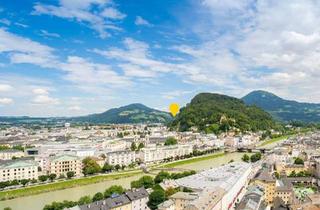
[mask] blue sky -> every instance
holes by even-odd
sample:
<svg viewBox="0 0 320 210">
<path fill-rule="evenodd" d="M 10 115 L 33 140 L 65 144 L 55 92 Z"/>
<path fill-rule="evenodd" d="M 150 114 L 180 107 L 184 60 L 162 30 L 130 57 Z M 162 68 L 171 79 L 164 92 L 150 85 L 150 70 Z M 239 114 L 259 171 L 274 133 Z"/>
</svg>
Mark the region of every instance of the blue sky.
<svg viewBox="0 0 320 210">
<path fill-rule="evenodd" d="M 317 27 L 320 21 L 320 6 L 317 1 L 235 0 L 183 0 L 179 1 L 165 0 L 158 1 L 142 0 L 129 1 L 105 0 L 64 0 L 34 1 L 2 0 L 0 6 L 0 115 L 61 116 L 70 116 L 101 112 L 107 109 L 133 103 L 139 102 L 165 111 L 170 103 L 175 102 L 184 105 L 198 92 L 216 92 L 241 97 L 252 90 L 261 89 L 271 91 L 285 98 L 311 102 L 320 102 L 320 91 L 318 85 L 320 73 L 319 68 L 320 31 Z"/>
</svg>

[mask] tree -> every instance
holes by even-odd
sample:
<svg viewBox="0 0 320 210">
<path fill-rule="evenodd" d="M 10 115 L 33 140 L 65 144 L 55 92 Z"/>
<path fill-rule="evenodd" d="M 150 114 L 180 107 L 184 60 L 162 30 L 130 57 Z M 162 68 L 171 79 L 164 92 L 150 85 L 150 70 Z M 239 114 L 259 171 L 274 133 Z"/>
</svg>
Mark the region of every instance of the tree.
<svg viewBox="0 0 320 210">
<path fill-rule="evenodd" d="M 92 199 L 93 202 L 97 201 L 102 200 L 104 199 L 104 195 L 100 192 L 99 192 L 95 194 Z"/>
<path fill-rule="evenodd" d="M 160 203 L 164 202 L 166 198 L 165 196 L 165 192 L 162 190 L 159 189 L 155 190 L 149 195 L 149 199 L 148 204 L 147 204 L 150 209 L 153 210 L 157 209 L 157 207 Z"/>
<path fill-rule="evenodd" d="M 48 180 L 48 176 L 46 175 L 42 175 L 37 178 L 42 182 L 44 182 Z"/>
<path fill-rule="evenodd" d="M 144 149 L 144 145 L 141 141 L 138 146 L 138 151 L 140 151 L 143 147 Z"/>
<path fill-rule="evenodd" d="M 135 142 L 132 142 L 131 147 L 131 151 L 136 151 L 137 150 L 137 146 L 136 146 Z"/>
<path fill-rule="evenodd" d="M 179 192 L 179 188 L 177 188 L 169 187 L 165 192 L 165 194 L 166 198 L 167 198 L 172 195 L 178 192 Z"/>
<path fill-rule="evenodd" d="M 70 171 L 68 172 L 67 173 L 67 178 L 70 179 L 75 176 L 75 172 L 71 171 Z"/>
<path fill-rule="evenodd" d="M 28 183 L 29 183 L 30 180 L 28 179 L 24 179 L 20 180 L 20 183 L 24 186 Z"/>
<path fill-rule="evenodd" d="M 281 178 L 280 177 L 280 174 L 277 172 L 274 173 L 274 174 L 277 179 Z"/>
<path fill-rule="evenodd" d="M 170 174 L 168 172 L 164 171 L 160 171 L 156 176 L 154 179 L 154 181 L 156 184 L 161 183 L 164 179 L 168 179 L 170 178 Z"/>
<path fill-rule="evenodd" d="M 304 165 L 304 162 L 301 158 L 297 157 L 294 162 L 294 164 L 300 165 Z"/>
<path fill-rule="evenodd" d="M 83 158 L 82 164 L 83 162 L 83 173 L 86 177 L 86 175 L 90 175 L 95 174 L 101 171 L 101 167 L 99 166 L 95 160 L 89 157 L 88 157 L 84 159 Z"/>
<path fill-rule="evenodd" d="M 117 170 L 117 171 L 122 167 L 118 164 L 115 165 L 115 170 Z"/>
<path fill-rule="evenodd" d="M 122 186 L 118 185 L 114 185 L 105 190 L 104 195 L 105 198 L 109 198 L 112 194 L 119 194 L 119 195 L 123 193 L 124 193 L 125 189 Z"/>
<path fill-rule="evenodd" d="M 243 161 L 245 162 L 249 162 L 250 157 L 246 154 L 244 154 L 242 158 Z"/>
<path fill-rule="evenodd" d="M 154 185 L 155 184 L 153 178 L 150 176 L 144 176 L 142 177 L 138 180 L 131 182 L 131 188 L 139 188 L 143 187 L 147 189 L 150 188 L 152 188 Z"/>
<path fill-rule="evenodd" d="M 173 145 L 177 144 L 177 140 L 175 138 L 171 137 L 170 137 L 168 138 L 167 138 L 164 144 L 166 146 Z"/>
<path fill-rule="evenodd" d="M 292 171 L 289 176 L 290 177 L 296 177 L 296 172 L 294 171 Z"/>
<path fill-rule="evenodd" d="M 90 196 L 84 196 L 80 198 L 78 202 L 78 205 L 82 205 L 91 203 L 92 202 L 92 198 L 91 200 Z"/>
<path fill-rule="evenodd" d="M 107 163 L 105 163 L 102 169 L 103 172 L 112 172 L 110 171 L 114 170 L 114 166 L 111 165 Z"/>
<path fill-rule="evenodd" d="M 253 154 L 250 158 L 251 162 L 256 162 L 261 159 L 261 155 L 262 156 L 260 152 Z"/>
<path fill-rule="evenodd" d="M 8 207 L 6 207 L 2 210 L 12 210 L 12 208 Z"/>
<path fill-rule="evenodd" d="M 49 175 L 49 178 L 52 182 L 57 176 L 57 175 L 53 173 Z"/>
</svg>

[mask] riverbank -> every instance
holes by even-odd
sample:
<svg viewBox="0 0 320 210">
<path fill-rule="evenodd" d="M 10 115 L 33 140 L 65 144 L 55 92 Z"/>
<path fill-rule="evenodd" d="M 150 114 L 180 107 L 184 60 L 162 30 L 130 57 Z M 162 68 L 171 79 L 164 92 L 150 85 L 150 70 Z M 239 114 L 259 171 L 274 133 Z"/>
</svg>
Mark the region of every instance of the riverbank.
<svg viewBox="0 0 320 210">
<path fill-rule="evenodd" d="M 219 153 L 215 153 L 203 156 L 195 157 L 183 160 L 181 160 L 173 162 L 161 164 L 160 166 L 157 166 L 157 168 L 172 168 L 183 165 L 190 164 L 201 161 L 212 159 L 224 156 L 227 153 L 223 152 L 217 152 Z"/>
<path fill-rule="evenodd" d="M 54 201 L 62 202 L 64 200 L 68 200 L 77 201 L 81 197 L 87 195 L 93 196 L 98 192 L 102 192 L 109 187 L 113 185 L 120 185 L 126 188 L 130 188 L 130 184 L 131 182 L 140 178 L 144 175 L 153 175 L 153 172 L 158 172 L 162 168 L 157 168 L 158 171 L 153 171 L 149 174 L 143 174 L 142 172 L 137 175 L 108 180 L 106 181 L 76 187 L 53 191 L 40 193 L 29 196 L 25 196 L 13 199 L 2 201 L 0 201 L 0 207 L 10 207 L 14 210 L 24 210 L 28 209 L 37 210 L 42 210 L 45 205 L 53 202 Z M 206 170 L 226 164 L 231 161 L 240 161 L 244 153 L 233 152 L 235 153 L 225 153 L 225 155 L 219 156 L 215 156 L 219 153 L 209 154 L 210 158 L 206 156 L 198 157 L 190 163 L 181 165 L 181 163 L 176 167 L 177 169 L 194 170 L 199 171 Z M 168 168 L 168 171 L 172 172 L 170 168 Z M 157 166 L 161 167 L 162 163 Z M 184 163 L 186 163 L 183 159 Z"/>
<path fill-rule="evenodd" d="M 25 196 L 34 195 L 42 193 L 70 188 L 86 185 L 92 184 L 105 181 L 112 180 L 129 177 L 144 173 L 140 170 L 135 170 L 133 171 L 124 172 L 118 173 L 114 173 L 110 174 L 100 175 L 89 177 L 85 177 L 58 182 L 51 183 L 40 185 L 27 187 L 0 192 L 0 201 L 4 200 L 16 198 Z"/>
<path fill-rule="evenodd" d="M 260 144 L 259 143 L 258 148 L 260 148 L 268 145 L 271 144 L 281 141 L 283 141 L 289 138 L 290 137 L 294 136 L 295 135 L 297 134 L 292 134 L 290 135 L 286 135 L 274 138 L 264 141 Z"/>
<path fill-rule="evenodd" d="M 0 191 L 0 201 L 22 197 L 26 196 L 39 194 L 48 192 L 60 190 L 97 183 L 105 181 L 112 180 L 129 177 L 143 173 L 142 170 L 131 170 L 131 171 L 115 173 L 85 177 L 63 181 L 51 183 L 40 185 L 32 186 L 16 189 L 4 191 Z M 215 153 L 203 156 L 196 157 L 188 159 L 176 161 L 168 163 L 161 164 L 155 165 L 151 167 L 151 171 L 160 168 L 171 168 L 176 167 L 181 165 L 190 164 L 202 161 L 216 158 L 224 156 L 226 154 L 223 152 L 218 152 L 220 153 Z"/>
</svg>

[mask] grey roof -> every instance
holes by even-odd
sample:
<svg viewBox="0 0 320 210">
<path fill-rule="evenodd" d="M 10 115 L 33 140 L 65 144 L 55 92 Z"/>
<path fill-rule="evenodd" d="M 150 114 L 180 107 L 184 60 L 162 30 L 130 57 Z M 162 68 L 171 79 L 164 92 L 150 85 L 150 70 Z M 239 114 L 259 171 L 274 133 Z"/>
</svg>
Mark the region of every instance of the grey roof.
<svg viewBox="0 0 320 210">
<path fill-rule="evenodd" d="M 112 197 L 101 201 L 93 202 L 93 203 L 80 206 L 79 207 L 80 210 L 107 210 L 125 205 L 131 203 L 131 202 L 126 195 L 122 194 L 115 197 Z"/>
<path fill-rule="evenodd" d="M 4 149 L 6 150 L 1 150 L 0 153 L 11 153 L 22 152 L 23 154 L 23 151 L 15 149 Z"/>
<path fill-rule="evenodd" d="M 248 186 L 248 191 L 243 198 L 239 204 L 236 208 L 236 210 L 255 210 L 262 209 L 265 207 L 265 203 L 263 201 L 263 190 L 256 186 L 250 186 L 249 188 Z"/>
<path fill-rule="evenodd" d="M 283 180 L 278 180 L 277 184 L 278 186 L 276 188 L 277 191 L 291 191 L 293 190 L 293 186 L 291 182 L 287 179 L 281 179 Z"/>
<path fill-rule="evenodd" d="M 275 180 L 269 172 L 268 170 L 264 169 L 265 170 L 261 170 L 255 175 L 254 179 L 262 181 L 271 182 L 275 181 Z"/>
<path fill-rule="evenodd" d="M 142 187 L 142 188 L 130 190 L 126 192 L 125 193 L 128 198 L 132 201 L 141 199 L 147 197 L 148 197 L 149 194 L 148 193 L 145 188 Z"/>
</svg>

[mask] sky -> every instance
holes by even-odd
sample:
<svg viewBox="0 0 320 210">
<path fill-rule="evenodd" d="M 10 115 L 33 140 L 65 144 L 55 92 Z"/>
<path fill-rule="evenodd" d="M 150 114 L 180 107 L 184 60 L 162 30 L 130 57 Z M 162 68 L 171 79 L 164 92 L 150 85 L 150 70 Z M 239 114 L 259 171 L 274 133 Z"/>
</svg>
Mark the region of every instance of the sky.
<svg viewBox="0 0 320 210">
<path fill-rule="evenodd" d="M 204 92 L 221 93 L 240 98 L 253 90 L 266 90 L 285 98 L 307 102 L 320 103 L 320 1 L 312 0 L 201 0 L 153 0 L 59 0 L 37 1 L 1 0 L 0 5 L 0 116 L 76 116 L 102 112 L 110 108 L 122 106 L 132 103 L 142 103 L 148 106 L 162 110 L 167 110 L 170 103 L 178 103 L 182 106 L 189 102 L 197 93 Z"/>
</svg>

